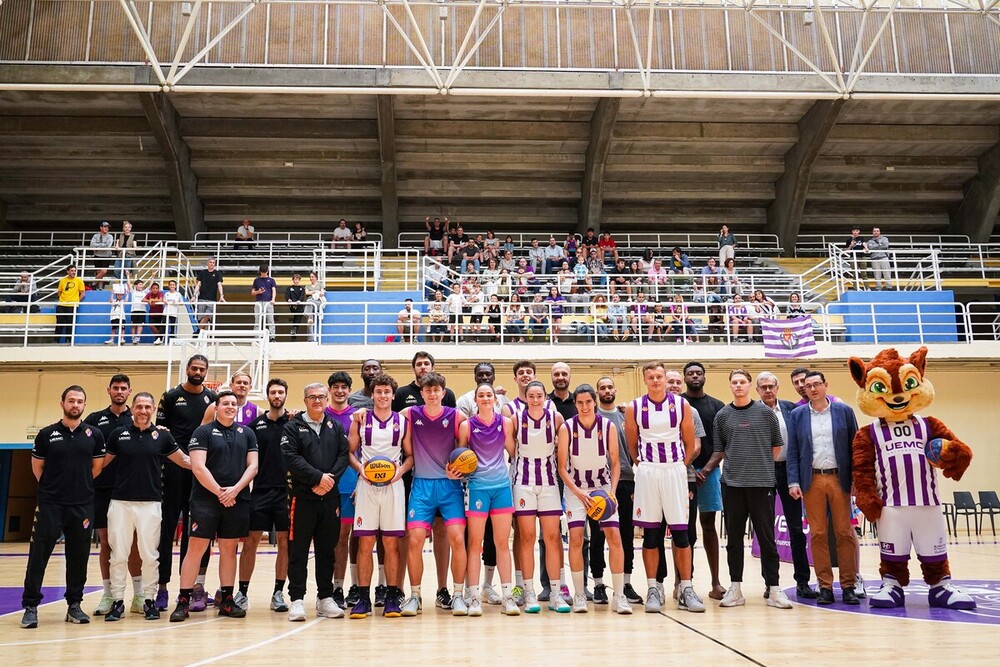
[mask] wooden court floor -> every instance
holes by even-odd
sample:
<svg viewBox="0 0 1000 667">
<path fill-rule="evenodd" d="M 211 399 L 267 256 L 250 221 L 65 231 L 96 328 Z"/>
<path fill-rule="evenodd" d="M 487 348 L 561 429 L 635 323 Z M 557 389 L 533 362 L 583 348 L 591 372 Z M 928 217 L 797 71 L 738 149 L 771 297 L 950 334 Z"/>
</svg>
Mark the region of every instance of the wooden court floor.
<svg viewBox="0 0 1000 667">
<path fill-rule="evenodd" d="M 40 625 L 36 630 L 19 629 L 20 610 L 10 611 L 19 601 L 28 545 L 0 544 L 0 586 L 7 604 L 0 619 L 0 660 L 5 665 L 268 665 L 359 664 L 369 661 L 410 665 L 609 665 L 796 665 L 814 667 L 855 663 L 878 665 L 996 665 L 1000 651 L 1000 543 L 991 536 L 980 540 L 961 537 L 948 546 L 956 581 L 975 596 L 980 607 L 974 612 L 930 612 L 915 562 L 911 566 L 915 581 L 907 591 L 907 610 L 895 616 L 869 611 L 866 603 L 853 613 L 839 603 L 826 609 L 799 603 L 791 611 L 766 608 L 758 561 L 747 555 L 744 588 L 747 607 L 721 610 L 710 600 L 705 614 L 680 613 L 670 600 L 662 614 L 645 614 L 638 605 L 633 616 L 616 616 L 604 605 L 584 614 L 558 614 L 544 610 L 538 616 L 503 617 L 497 607 L 485 606 L 482 618 L 457 618 L 433 607 L 434 570 L 432 554 L 425 551 L 424 614 L 414 619 L 314 619 L 314 587 L 306 597 L 309 617 L 305 623 L 289 623 L 285 615 L 268 611 L 274 560 L 272 549 L 263 544 L 249 598 L 252 606 L 245 619 L 218 618 L 212 610 L 183 623 L 148 622 L 133 614 L 113 625 L 95 617 L 90 625 L 74 626 L 63 622 L 65 604 L 58 593 L 48 596 L 39 611 Z M 877 589 L 877 546 L 869 539 L 862 548 L 862 568 L 870 590 Z M 90 614 L 101 597 L 96 552 L 91 559 L 85 610 Z M 695 585 L 704 598 L 708 591 L 705 556 L 699 545 L 695 554 Z M 63 583 L 63 559 L 57 551 L 50 564 L 44 585 L 56 587 Z M 644 593 L 641 557 L 637 550 L 633 585 Z M 782 586 L 792 586 L 791 565 L 782 563 Z M 217 585 L 214 558 L 208 588 Z M 723 584 L 728 582 L 722 553 Z"/>
</svg>

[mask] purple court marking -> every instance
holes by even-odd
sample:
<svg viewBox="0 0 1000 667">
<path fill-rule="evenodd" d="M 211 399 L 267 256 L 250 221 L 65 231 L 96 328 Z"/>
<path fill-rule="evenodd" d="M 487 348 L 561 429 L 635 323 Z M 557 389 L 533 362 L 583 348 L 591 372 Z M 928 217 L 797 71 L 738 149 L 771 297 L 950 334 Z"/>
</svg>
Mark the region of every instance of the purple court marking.
<svg viewBox="0 0 1000 667">
<path fill-rule="evenodd" d="M 816 607 L 823 610 L 863 614 L 880 617 L 941 622 L 955 622 L 1000 625 L 1000 580 L 953 580 L 953 585 L 972 597 L 977 605 L 976 609 L 967 611 L 936 608 L 929 608 L 927 595 L 930 587 L 921 580 L 912 581 L 905 589 L 906 596 L 904 607 L 890 609 L 870 609 L 867 599 L 862 599 L 859 606 L 844 605 L 840 600 L 840 584 L 834 584 L 835 604 L 827 606 L 818 606 L 815 600 L 796 599 L 794 587 L 785 589 L 786 594 L 800 605 Z M 865 589 L 869 597 L 878 591 L 881 585 L 878 579 L 866 580 Z"/>
<path fill-rule="evenodd" d="M 23 588 L 19 586 L 17 587 L 0 587 L 0 615 L 5 615 L 13 612 L 22 610 L 21 599 Z M 65 593 L 65 587 L 42 587 L 43 600 L 42 604 L 62 601 Z M 101 587 L 90 586 L 84 588 L 84 595 L 101 590 Z"/>
</svg>

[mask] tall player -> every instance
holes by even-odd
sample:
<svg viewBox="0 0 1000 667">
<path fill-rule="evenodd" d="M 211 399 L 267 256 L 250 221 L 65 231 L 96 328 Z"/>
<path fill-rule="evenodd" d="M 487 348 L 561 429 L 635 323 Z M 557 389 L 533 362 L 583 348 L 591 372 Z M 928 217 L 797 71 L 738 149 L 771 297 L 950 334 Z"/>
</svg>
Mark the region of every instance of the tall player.
<svg viewBox="0 0 1000 667">
<path fill-rule="evenodd" d="M 558 430 L 558 472 L 565 485 L 564 498 L 569 529 L 569 559 L 574 587 L 573 612 L 584 613 L 588 611 L 588 606 L 584 580 L 583 545 L 587 514 L 593 503 L 589 493 L 601 489 L 614 498 L 619 480 L 619 448 L 617 431 L 613 423 L 596 413 L 597 393 L 590 385 L 582 384 L 572 393 L 577 414 L 569 418 Z M 599 523 L 608 544 L 610 565 L 615 595 L 611 602 L 612 612 L 631 615 L 632 609 L 624 595 L 624 556 L 617 511 L 601 519 Z"/>
<path fill-rule="evenodd" d="M 284 586 L 287 578 L 289 517 L 285 470 L 280 447 L 283 429 L 290 417 L 285 407 L 288 385 L 283 379 L 276 378 L 269 380 L 266 389 L 269 410 L 252 421 L 249 426 L 256 436 L 258 445 L 258 471 L 253 483 L 251 498 L 252 510 L 248 535 L 241 552 L 239 566 L 239 590 L 242 599 L 246 599 L 251 578 L 255 567 L 257 550 L 263 531 L 274 531 L 277 547 L 277 555 L 275 561 L 275 580 L 270 605 L 271 611 L 288 612 L 288 606 L 284 597 Z"/>
<path fill-rule="evenodd" d="M 365 411 L 352 421 L 348 438 L 350 449 L 350 463 L 358 478 L 355 505 L 354 534 L 358 541 L 358 601 L 349 613 L 352 619 L 364 618 L 372 614 L 371 584 L 373 569 L 372 551 L 377 536 L 381 536 L 384 547 L 384 560 L 388 585 L 384 599 L 383 616 L 393 618 L 402 616 L 399 600 L 403 574 L 398 546 L 399 539 L 404 536 L 406 519 L 405 494 L 402 478 L 413 466 L 411 445 L 407 437 L 407 422 L 403 416 L 391 410 L 392 400 L 398 385 L 391 376 L 381 374 L 372 380 L 373 409 Z M 375 456 L 387 457 L 396 465 L 396 474 L 386 485 L 374 486 L 362 473 L 364 465 Z"/>
<path fill-rule="evenodd" d="M 95 493 L 93 526 L 98 532 L 100 540 L 99 563 L 104 591 L 94 615 L 99 616 L 106 614 L 115 600 L 111 594 L 111 580 L 110 565 L 111 549 L 108 537 L 108 511 L 114 487 L 117 463 L 112 459 L 112 463 L 106 463 L 101 473 L 94 481 Z M 111 404 L 105 409 L 91 413 L 84 418 L 83 422 L 95 427 L 103 433 L 106 442 L 114 431 L 132 424 L 132 414 L 127 402 L 131 393 L 130 379 L 125 374 L 115 374 L 110 380 L 107 390 Z M 143 613 L 143 593 L 141 581 L 141 562 L 137 548 L 133 546 L 128 560 L 129 570 L 133 584 L 133 598 L 130 609 L 134 613 Z"/>
<path fill-rule="evenodd" d="M 630 454 L 637 463 L 635 487 L 634 524 L 644 528 L 643 559 L 649 587 L 645 607 L 647 614 L 662 610 L 664 599 L 654 577 L 659 563 L 657 544 L 664 540 L 661 521 L 665 519 L 672 535 L 672 547 L 681 578 L 678 609 L 702 613 L 705 607 L 691 585 L 691 552 L 688 534 L 688 497 L 687 466 L 698 453 L 690 407 L 682 397 L 667 392 L 665 366 L 655 361 L 644 365 L 642 371 L 647 393 L 626 405 L 625 432 Z"/>
<path fill-rule="evenodd" d="M 158 405 L 156 421 L 158 426 L 166 426 L 182 450 L 186 453 L 193 432 L 201 425 L 205 411 L 216 401 L 216 394 L 203 386 L 210 364 L 205 356 L 196 353 L 186 362 L 186 381 L 163 394 Z M 163 487 L 162 520 L 159 550 L 159 588 L 156 599 L 156 606 L 161 611 L 168 609 L 169 597 L 167 586 L 171 578 L 173 537 L 180 518 L 182 522 L 180 558 L 182 562 L 188 550 L 190 526 L 190 500 L 193 481 L 192 472 L 172 465 L 163 468 Z M 194 585 L 189 607 L 189 611 L 205 611 L 208 601 L 204 587 L 205 573 L 208 562 L 207 549 Z"/>
<path fill-rule="evenodd" d="M 338 606 L 345 610 L 358 603 L 358 539 L 352 537 L 355 514 L 355 501 L 354 494 L 357 487 L 358 475 L 354 467 L 348 466 L 338 483 L 341 504 L 340 513 L 341 528 L 335 552 L 334 589 L 333 597 Z M 330 403 L 325 410 L 325 414 L 339 423 L 346 434 L 350 432 L 353 414 L 359 409 L 348 404 L 353 380 L 348 372 L 338 371 L 330 375 L 327 382 L 330 396 Z M 343 588 L 348 562 L 350 562 L 352 584 L 346 597 Z"/>
</svg>

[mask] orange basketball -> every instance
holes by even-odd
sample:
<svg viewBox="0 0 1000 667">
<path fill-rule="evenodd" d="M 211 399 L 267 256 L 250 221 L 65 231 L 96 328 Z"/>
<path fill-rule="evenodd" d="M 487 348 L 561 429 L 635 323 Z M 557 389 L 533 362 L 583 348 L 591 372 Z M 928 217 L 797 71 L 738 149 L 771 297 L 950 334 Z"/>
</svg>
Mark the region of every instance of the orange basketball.
<svg viewBox="0 0 1000 667">
<path fill-rule="evenodd" d="M 390 458 L 383 456 L 374 456 L 364 465 L 363 470 L 365 477 L 376 486 L 382 486 L 389 483 L 396 474 L 396 465 Z"/>
<path fill-rule="evenodd" d="M 475 472 L 478 467 L 478 458 L 474 452 L 468 448 L 458 448 L 453 450 L 449 458 L 450 465 L 455 472 L 461 475 L 466 476 L 470 475 Z"/>
</svg>

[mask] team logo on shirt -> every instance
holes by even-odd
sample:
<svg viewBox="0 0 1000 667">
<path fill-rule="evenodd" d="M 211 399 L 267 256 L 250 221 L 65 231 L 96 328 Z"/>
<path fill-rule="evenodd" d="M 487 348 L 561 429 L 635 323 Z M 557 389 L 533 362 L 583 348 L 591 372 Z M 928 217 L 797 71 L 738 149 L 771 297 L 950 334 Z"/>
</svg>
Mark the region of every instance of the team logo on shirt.
<svg viewBox="0 0 1000 667">
<path fill-rule="evenodd" d="M 481 500 L 477 500 L 475 503 L 475 506 L 476 510 L 481 510 L 482 508 L 482 504 L 483 504 Z"/>
<path fill-rule="evenodd" d="M 83 528 L 85 529 L 89 528 L 90 524 L 90 522 L 89 518 L 84 518 L 82 524 Z"/>
<path fill-rule="evenodd" d="M 522 498 L 520 499 L 519 500 L 519 507 L 524 508 L 526 504 L 525 501 L 526 500 Z"/>
<path fill-rule="evenodd" d="M 327 420 L 326 423 L 327 428 L 332 428 L 332 422 L 329 420 Z"/>
<path fill-rule="evenodd" d="M 442 423 L 443 427 L 446 428 L 449 426 L 449 421 L 448 419 L 444 419 Z"/>
<path fill-rule="evenodd" d="M 187 405 L 186 399 L 182 397 L 179 397 L 176 401 L 174 405 L 178 407 Z M 206 403 L 207 401 L 207 396 L 206 398 Z"/>
<path fill-rule="evenodd" d="M 785 349 L 792 350 L 797 349 L 799 342 L 799 335 L 788 327 L 782 330 L 780 342 Z"/>
<path fill-rule="evenodd" d="M 410 519 L 416 518 L 415 517 L 415 511 L 414 509 L 410 509 L 408 515 Z"/>
<path fill-rule="evenodd" d="M 196 532 L 198 530 L 199 524 L 196 522 L 192 522 L 191 527 L 192 532 Z"/>
<path fill-rule="evenodd" d="M 159 432 L 155 430 L 151 433 L 151 438 L 155 440 L 158 439 L 159 435 Z"/>
<path fill-rule="evenodd" d="M 566 513 L 567 519 L 571 519 L 572 517 L 572 512 L 571 510 L 567 510 Z"/>
<path fill-rule="evenodd" d="M 635 510 L 635 514 L 636 518 L 640 518 L 642 513 L 641 512 L 641 508 L 636 508 Z"/>
<path fill-rule="evenodd" d="M 422 426 L 424 425 L 422 421 L 423 420 L 418 419 L 416 420 L 415 421 L 415 425 L 418 426 Z"/>
<path fill-rule="evenodd" d="M 241 427 L 237 427 L 237 432 L 242 434 L 243 432 L 243 428 Z"/>
<path fill-rule="evenodd" d="M 669 406 L 669 410 L 671 413 L 675 412 L 675 407 L 673 403 L 672 402 Z"/>
<path fill-rule="evenodd" d="M 104 425 L 110 422 L 106 416 L 102 416 L 98 421 L 98 425 Z"/>
<path fill-rule="evenodd" d="M 91 437 L 93 432 L 91 429 L 87 428 L 86 430 L 85 428 L 85 434 L 89 437 Z"/>
<path fill-rule="evenodd" d="M 356 517 L 356 527 L 360 528 L 362 526 L 363 520 L 361 516 Z"/>
<path fill-rule="evenodd" d="M 208 396 L 205 396 L 204 399 L 205 404 L 207 405 L 211 402 Z"/>
</svg>

